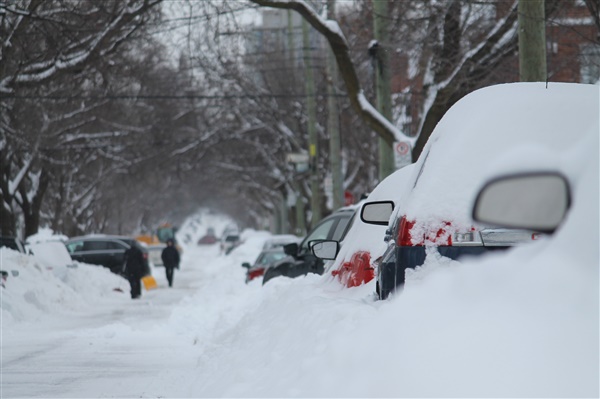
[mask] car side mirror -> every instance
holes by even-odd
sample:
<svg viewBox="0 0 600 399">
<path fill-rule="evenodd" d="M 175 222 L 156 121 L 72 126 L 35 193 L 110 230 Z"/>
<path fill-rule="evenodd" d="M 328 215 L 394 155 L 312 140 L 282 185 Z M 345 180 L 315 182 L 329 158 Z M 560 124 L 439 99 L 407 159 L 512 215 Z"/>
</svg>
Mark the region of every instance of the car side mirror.
<svg viewBox="0 0 600 399">
<path fill-rule="evenodd" d="M 245 268 L 249 268 L 251 267 L 250 263 L 246 262 L 243 262 L 241 266 Z"/>
<path fill-rule="evenodd" d="M 550 233 L 554 232 L 562 222 L 571 203 L 570 187 L 566 178 L 561 174 L 554 172 L 537 172 L 506 175 L 494 179 L 486 183 L 477 195 L 474 205 L 472 214 L 475 221 L 502 227 L 529 230 Z"/>
<path fill-rule="evenodd" d="M 315 256 L 320 259 L 327 260 L 334 260 L 339 252 L 339 242 L 331 240 L 321 241 L 317 242 L 312 245 L 312 251 Z"/>
<path fill-rule="evenodd" d="M 296 243 L 292 243 L 290 244 L 284 245 L 283 249 L 285 254 L 291 256 L 296 257 L 298 252 L 298 244 Z"/>
<path fill-rule="evenodd" d="M 374 201 L 372 202 L 368 202 L 364 204 L 361 210 L 360 217 L 363 222 L 368 224 L 383 225 L 388 225 L 391 216 L 394 209 L 394 201 Z"/>
</svg>

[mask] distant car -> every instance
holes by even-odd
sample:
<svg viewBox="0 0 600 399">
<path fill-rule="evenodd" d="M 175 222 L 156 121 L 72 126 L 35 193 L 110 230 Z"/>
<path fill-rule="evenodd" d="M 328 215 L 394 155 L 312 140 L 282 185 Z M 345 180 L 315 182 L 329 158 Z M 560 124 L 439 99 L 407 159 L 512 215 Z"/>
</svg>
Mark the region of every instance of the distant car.
<svg viewBox="0 0 600 399">
<path fill-rule="evenodd" d="M 241 240 L 240 235 L 236 233 L 232 234 L 231 233 L 223 236 L 220 243 L 221 252 L 227 254 L 228 254 L 236 247 L 240 244 Z"/>
<path fill-rule="evenodd" d="M 217 237 L 215 235 L 208 232 L 206 234 L 198 240 L 197 244 L 200 245 L 209 245 L 216 244 L 218 241 Z"/>
<path fill-rule="evenodd" d="M 10 236 L 0 236 L 0 247 L 6 247 L 22 253 L 27 253 L 26 247 L 24 242 L 18 238 Z"/>
<path fill-rule="evenodd" d="M 299 243 L 301 239 L 295 235 L 287 234 L 278 234 L 273 236 L 266 240 L 263 246 L 263 250 L 267 250 L 270 249 L 284 246 L 291 243 Z"/>
<path fill-rule="evenodd" d="M 248 263 L 243 263 L 242 266 L 247 268 L 246 279 L 246 283 L 256 278 L 263 276 L 266 270 L 273 266 L 276 262 L 288 256 L 284 253 L 283 246 L 275 246 L 263 250 L 259 255 L 255 261 L 253 265 L 251 265 Z"/>
<path fill-rule="evenodd" d="M 480 188 L 496 165 L 532 164 L 541 159 L 549 166 L 554 166 L 547 153 L 565 153 L 577 145 L 587 133 L 598 134 L 598 86 L 566 83 L 514 83 L 492 86 L 478 90 L 464 97 L 451 107 L 435 128 L 415 166 L 408 185 L 408 194 L 391 216 L 391 228 L 386 238 L 389 244 L 378 271 L 377 281 L 381 299 L 385 298 L 405 283 L 405 271 L 424 264 L 426 258 L 432 251 L 453 260 L 466 255 L 480 255 L 493 250 L 504 249 L 540 238 L 540 232 L 500 228 L 495 225 L 474 225 L 471 216 L 471 204 Z M 370 223 L 389 223 L 384 211 L 380 212 L 382 205 L 366 203 L 363 208 L 363 220 Z"/>
<path fill-rule="evenodd" d="M 284 245 L 284 251 L 288 256 L 275 264 L 266 271 L 263 278 L 263 284 L 276 277 L 281 276 L 292 277 L 292 278 L 308 274 L 308 273 L 323 274 L 324 270 L 324 264 L 323 260 L 315 257 L 311 251 L 311 247 L 316 243 L 325 240 L 334 240 L 341 241 L 344 237 L 356 212 L 356 206 L 351 206 L 340 209 L 328 216 L 324 218 L 310 231 L 300 244 L 295 243 Z"/>
<path fill-rule="evenodd" d="M 148 262 L 148 250 L 133 238 L 124 236 L 100 235 L 91 235 L 72 238 L 66 241 L 65 244 L 72 259 L 84 263 L 99 265 L 107 268 L 116 274 L 123 275 L 124 269 L 124 255 L 126 250 L 135 245 L 142 251 L 145 261 L 145 274 L 150 274 L 150 268 Z"/>
</svg>

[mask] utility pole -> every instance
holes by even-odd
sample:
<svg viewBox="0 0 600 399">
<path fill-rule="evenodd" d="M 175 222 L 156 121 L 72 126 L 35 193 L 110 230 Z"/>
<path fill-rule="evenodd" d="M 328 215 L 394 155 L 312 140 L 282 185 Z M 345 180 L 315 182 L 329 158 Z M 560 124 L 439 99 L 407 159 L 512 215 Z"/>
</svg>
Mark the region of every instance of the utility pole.
<svg viewBox="0 0 600 399">
<path fill-rule="evenodd" d="M 295 195 L 295 205 L 296 213 L 295 217 L 296 221 L 296 227 L 294 232 L 297 236 L 302 237 L 306 234 L 306 227 L 304 211 L 304 201 L 300 189 L 300 185 L 298 181 L 294 181 L 292 184 L 292 189 Z M 290 65 L 295 66 L 296 64 L 294 48 L 294 35 L 293 14 L 293 10 L 288 10 L 288 48 Z M 296 125 L 296 131 L 298 130 Z"/>
<path fill-rule="evenodd" d="M 545 0 L 519 0 L 518 7 L 518 23 L 519 67 L 520 81 L 525 82 L 543 82 L 547 80 L 545 25 Z"/>
<path fill-rule="evenodd" d="M 343 183 L 343 179 L 341 167 L 341 144 L 339 126 L 339 118 L 338 105 L 336 95 L 336 89 L 338 78 L 337 62 L 332 51 L 329 51 L 327 60 L 328 78 L 328 125 L 330 156 L 330 162 L 332 181 L 332 187 L 333 209 L 338 209 L 344 205 Z M 336 0 L 327 0 L 327 9 L 328 17 L 331 21 L 335 19 L 335 10 Z"/>
<path fill-rule="evenodd" d="M 311 53 L 309 31 L 309 27 L 306 19 L 303 19 L 302 25 L 303 37 L 304 59 L 306 85 L 307 106 L 309 142 L 309 159 L 310 175 L 311 197 L 311 210 L 312 214 L 311 223 L 311 227 L 314 227 L 321 218 L 321 204 L 320 187 L 318 173 L 318 140 L 316 128 L 316 107 L 314 81 L 311 59 Z"/>
<path fill-rule="evenodd" d="M 373 3 L 373 10 L 374 32 L 376 43 L 368 49 L 370 53 L 374 58 L 377 101 L 377 109 L 388 121 L 392 122 L 391 97 L 391 87 L 389 47 L 389 25 L 388 21 L 389 9 L 389 4 L 387 0 L 375 0 Z M 380 181 L 395 171 L 395 162 L 393 149 L 391 145 L 380 137 L 379 140 L 379 179 Z"/>
</svg>

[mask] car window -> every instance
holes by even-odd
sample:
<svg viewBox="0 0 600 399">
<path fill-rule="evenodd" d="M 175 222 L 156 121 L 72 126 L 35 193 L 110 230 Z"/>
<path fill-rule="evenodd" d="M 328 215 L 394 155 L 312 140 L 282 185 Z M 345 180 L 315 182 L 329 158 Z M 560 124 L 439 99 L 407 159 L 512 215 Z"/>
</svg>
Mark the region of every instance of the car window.
<svg viewBox="0 0 600 399">
<path fill-rule="evenodd" d="M 127 249 L 125 245 L 119 242 L 115 241 L 110 241 L 108 242 L 107 243 L 107 249 L 121 250 L 125 250 Z"/>
<path fill-rule="evenodd" d="M 313 230 L 303 241 L 300 248 L 301 253 L 309 251 L 308 244 L 309 242 L 315 240 L 323 240 L 327 239 L 330 231 L 333 227 L 337 220 L 336 218 L 332 218 L 324 221 Z"/>
<path fill-rule="evenodd" d="M 287 256 L 284 252 L 270 252 L 266 253 L 263 253 L 257 262 L 257 264 L 262 265 L 269 264 L 281 259 L 282 259 Z"/>
<path fill-rule="evenodd" d="M 72 253 L 82 251 L 84 247 L 84 245 L 83 241 L 74 241 L 66 243 L 66 246 L 69 253 Z"/>
<path fill-rule="evenodd" d="M 84 243 L 83 250 L 88 251 L 93 251 L 104 250 L 109 249 L 108 242 L 106 241 L 95 240 L 91 241 L 85 241 Z"/>
<path fill-rule="evenodd" d="M 346 232 L 352 218 L 350 217 L 340 217 L 338 223 L 332 236 L 331 237 L 332 240 L 341 241 Z"/>
</svg>

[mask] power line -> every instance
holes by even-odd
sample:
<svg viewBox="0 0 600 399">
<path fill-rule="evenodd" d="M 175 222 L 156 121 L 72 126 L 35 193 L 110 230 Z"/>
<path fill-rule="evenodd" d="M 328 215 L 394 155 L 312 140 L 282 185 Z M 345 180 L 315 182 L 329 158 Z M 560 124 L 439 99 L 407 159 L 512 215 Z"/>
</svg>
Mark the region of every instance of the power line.
<svg viewBox="0 0 600 399">
<path fill-rule="evenodd" d="M 79 96 L 53 95 L 3 95 L 0 98 L 3 99 L 23 99 L 46 100 L 135 100 L 186 100 L 203 99 L 214 100 L 241 99 L 283 98 L 306 98 L 307 94 L 252 94 L 230 95 L 113 95 L 89 96 L 85 95 Z M 311 97 L 328 97 L 328 94 L 323 94 L 315 93 Z M 344 94 L 334 94 L 333 96 L 342 98 L 347 96 Z"/>
</svg>

